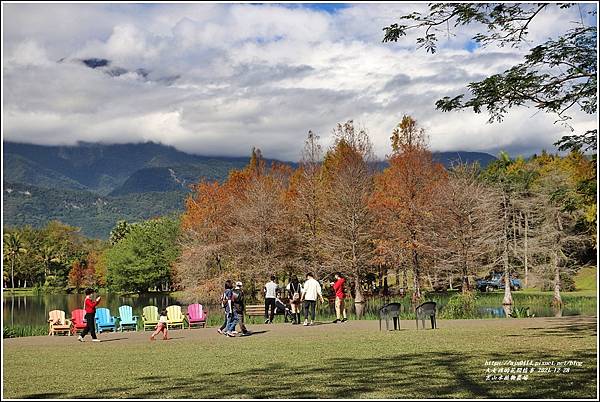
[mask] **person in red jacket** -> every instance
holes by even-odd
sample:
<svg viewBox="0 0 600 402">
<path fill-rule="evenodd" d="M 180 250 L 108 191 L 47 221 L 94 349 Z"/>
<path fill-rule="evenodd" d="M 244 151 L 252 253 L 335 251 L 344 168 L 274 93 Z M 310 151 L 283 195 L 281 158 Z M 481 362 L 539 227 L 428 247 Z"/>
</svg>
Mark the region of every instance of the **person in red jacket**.
<svg viewBox="0 0 600 402">
<path fill-rule="evenodd" d="M 92 300 L 94 292 L 94 290 L 88 288 L 85 292 L 86 293 L 85 304 L 85 313 L 86 327 L 78 338 L 79 342 L 83 342 L 85 337 L 89 332 L 92 338 L 92 342 L 100 342 L 100 340 L 96 338 L 95 327 L 95 315 L 96 307 L 99 303 L 102 297 L 98 296 L 95 300 Z"/>
<path fill-rule="evenodd" d="M 344 300 L 345 296 L 344 289 L 345 280 L 338 271 L 335 275 L 336 280 L 332 285 L 335 292 L 335 301 L 336 319 L 334 323 L 347 321 L 347 317 Z"/>
</svg>

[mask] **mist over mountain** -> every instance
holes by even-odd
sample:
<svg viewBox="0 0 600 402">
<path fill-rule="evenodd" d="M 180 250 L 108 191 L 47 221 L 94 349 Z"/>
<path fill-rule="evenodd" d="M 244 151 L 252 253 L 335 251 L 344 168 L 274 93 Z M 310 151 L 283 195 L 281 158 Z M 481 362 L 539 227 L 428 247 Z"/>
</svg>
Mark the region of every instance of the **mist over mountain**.
<svg viewBox="0 0 600 402">
<path fill-rule="evenodd" d="M 120 144 L 105 144 L 81 142 L 74 146 L 50 146 L 8 142 L 4 142 L 3 180 L 4 186 L 3 224 L 42 226 L 52 219 L 57 219 L 69 224 L 81 227 L 84 234 L 94 237 L 106 238 L 117 220 L 124 219 L 133 221 L 184 210 L 184 198 L 189 194 L 191 185 L 203 180 L 224 181 L 232 169 L 241 169 L 247 165 L 250 157 L 218 157 L 189 154 L 173 147 L 152 142 Z M 479 163 L 483 168 L 496 158 L 486 153 L 457 151 L 433 153 L 434 159 L 448 167 L 458 163 Z M 377 168 L 385 168 L 386 162 L 379 162 Z M 296 168 L 297 162 L 284 162 Z M 267 164 L 276 160 L 267 158 Z"/>
<path fill-rule="evenodd" d="M 148 168 L 186 166 L 196 168 L 194 172 L 199 177 L 214 180 L 223 180 L 230 169 L 243 167 L 248 163 L 249 157 L 232 158 L 222 157 L 216 158 L 189 154 L 179 151 L 173 147 L 151 142 L 132 144 L 103 144 L 82 142 L 75 146 L 50 146 L 4 142 L 4 180 L 34 184 L 42 179 L 21 173 L 24 168 L 11 162 L 18 157 L 22 165 L 27 163 L 43 168 L 47 177 L 54 175 L 63 182 L 70 180 L 79 184 L 72 183 L 71 187 L 80 186 L 89 191 L 106 195 L 125 183 L 129 177 L 137 171 Z M 43 179 L 49 187 L 70 188 L 58 183 L 51 183 L 51 179 Z M 144 192 L 143 188 L 138 192 Z"/>
</svg>

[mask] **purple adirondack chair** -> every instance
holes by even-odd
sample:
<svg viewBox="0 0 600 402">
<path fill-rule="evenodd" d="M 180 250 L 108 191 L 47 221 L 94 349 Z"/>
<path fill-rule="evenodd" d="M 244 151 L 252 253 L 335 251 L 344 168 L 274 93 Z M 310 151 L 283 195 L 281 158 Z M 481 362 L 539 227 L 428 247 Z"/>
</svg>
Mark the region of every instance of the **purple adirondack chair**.
<svg viewBox="0 0 600 402">
<path fill-rule="evenodd" d="M 207 312 L 201 304 L 196 303 L 188 306 L 187 312 L 188 318 L 189 328 L 191 329 L 193 325 L 197 325 L 205 328 L 207 317 Z"/>
</svg>

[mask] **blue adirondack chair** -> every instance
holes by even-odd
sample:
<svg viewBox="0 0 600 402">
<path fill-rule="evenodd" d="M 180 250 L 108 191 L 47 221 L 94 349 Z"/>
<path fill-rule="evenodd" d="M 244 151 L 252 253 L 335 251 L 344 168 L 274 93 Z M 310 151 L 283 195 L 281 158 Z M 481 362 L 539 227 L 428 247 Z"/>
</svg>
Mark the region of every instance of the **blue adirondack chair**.
<svg viewBox="0 0 600 402">
<path fill-rule="evenodd" d="M 97 330 L 100 334 L 104 331 L 109 330 L 116 332 L 116 321 L 115 317 L 110 315 L 110 310 L 106 308 L 98 308 L 95 315 Z"/>
<path fill-rule="evenodd" d="M 119 329 L 122 333 L 123 330 L 130 329 L 137 330 L 137 324 L 138 316 L 133 315 L 132 307 L 127 305 L 119 306 Z"/>
</svg>

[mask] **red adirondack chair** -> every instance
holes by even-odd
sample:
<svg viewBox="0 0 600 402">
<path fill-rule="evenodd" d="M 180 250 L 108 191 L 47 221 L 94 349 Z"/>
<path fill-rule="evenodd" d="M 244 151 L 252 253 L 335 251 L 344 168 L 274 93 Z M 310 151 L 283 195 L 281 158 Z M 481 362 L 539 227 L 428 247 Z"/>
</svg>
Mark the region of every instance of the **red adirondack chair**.
<svg viewBox="0 0 600 402">
<path fill-rule="evenodd" d="M 77 309 L 72 311 L 71 321 L 72 323 L 71 331 L 73 335 L 77 334 L 77 333 L 82 331 L 86 328 L 87 324 L 84 320 L 85 316 L 85 310 L 83 309 Z"/>
<path fill-rule="evenodd" d="M 205 327 L 207 318 L 207 313 L 201 304 L 196 303 L 194 304 L 188 305 L 187 311 L 189 327 L 187 327 L 191 329 L 192 325 L 197 325 Z"/>
</svg>

